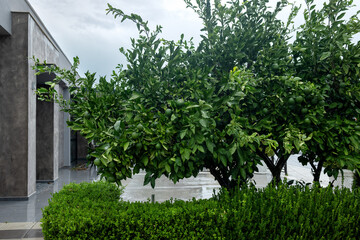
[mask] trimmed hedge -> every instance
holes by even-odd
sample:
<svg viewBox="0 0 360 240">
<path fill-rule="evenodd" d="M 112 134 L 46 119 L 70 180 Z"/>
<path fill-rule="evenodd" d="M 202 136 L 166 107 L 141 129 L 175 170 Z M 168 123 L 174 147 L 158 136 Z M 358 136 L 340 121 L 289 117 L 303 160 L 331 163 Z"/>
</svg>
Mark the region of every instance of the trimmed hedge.
<svg viewBox="0 0 360 240">
<path fill-rule="evenodd" d="M 360 191 L 344 189 L 296 187 L 290 186 L 268 187 L 264 189 L 247 188 L 231 195 L 224 191 L 214 198 L 206 200 L 180 201 L 169 201 L 162 203 L 133 203 L 118 201 L 120 192 L 116 186 L 103 183 L 93 183 L 91 184 L 70 184 L 58 193 L 54 194 L 47 207 L 43 211 L 42 227 L 45 239 L 358 239 L 360 235 Z"/>
</svg>

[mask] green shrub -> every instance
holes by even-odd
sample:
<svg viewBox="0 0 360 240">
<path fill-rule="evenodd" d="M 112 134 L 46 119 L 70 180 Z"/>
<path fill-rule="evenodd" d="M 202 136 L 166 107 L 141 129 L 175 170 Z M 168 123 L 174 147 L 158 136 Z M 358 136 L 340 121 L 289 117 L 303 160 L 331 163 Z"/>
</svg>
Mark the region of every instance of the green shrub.
<svg viewBox="0 0 360 240">
<path fill-rule="evenodd" d="M 102 223 L 100 222 L 107 218 L 106 217 L 107 211 L 111 209 L 111 206 L 116 206 L 119 200 L 123 190 L 114 184 L 100 181 L 91 183 L 84 182 L 79 184 L 71 183 L 65 186 L 62 190 L 57 193 L 53 194 L 52 199 L 49 200 L 49 205 L 43 209 L 42 228 L 44 235 L 46 239 L 71 239 L 78 238 L 75 236 L 82 236 L 79 238 L 86 239 L 95 233 L 101 231 Z"/>
<path fill-rule="evenodd" d="M 231 194 L 224 191 L 214 198 L 205 200 L 179 201 L 169 201 L 162 203 L 144 203 L 138 202 L 132 203 L 121 201 L 112 193 L 94 193 L 101 187 L 89 184 L 86 188 L 78 187 L 74 195 L 75 184 L 54 195 L 48 206 L 44 209 L 43 228 L 45 239 L 356 239 L 360 234 L 360 191 L 356 190 L 324 188 L 317 188 L 280 186 L 276 188 L 271 186 L 264 189 L 247 188 Z M 114 190 L 110 184 L 107 190 L 112 191 Z"/>
</svg>

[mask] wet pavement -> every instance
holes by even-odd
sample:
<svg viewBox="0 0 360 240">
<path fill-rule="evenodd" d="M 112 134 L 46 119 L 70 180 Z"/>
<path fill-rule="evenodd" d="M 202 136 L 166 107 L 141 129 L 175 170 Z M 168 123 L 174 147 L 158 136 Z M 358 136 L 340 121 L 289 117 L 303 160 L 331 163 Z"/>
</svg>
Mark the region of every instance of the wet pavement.
<svg viewBox="0 0 360 240">
<path fill-rule="evenodd" d="M 71 168 L 63 168 L 59 170 L 59 178 L 55 182 L 41 183 L 37 183 L 36 189 L 36 193 L 27 200 L 23 201 L 0 201 L 0 223 L 7 222 L 37 222 L 41 219 L 42 215 L 41 209 L 48 204 L 48 199 L 51 198 L 51 194 L 57 192 L 62 189 L 63 186 L 72 182 L 80 183 L 85 181 L 90 182 L 96 180 L 98 177 L 94 168 L 85 170 L 75 170 Z"/>
</svg>

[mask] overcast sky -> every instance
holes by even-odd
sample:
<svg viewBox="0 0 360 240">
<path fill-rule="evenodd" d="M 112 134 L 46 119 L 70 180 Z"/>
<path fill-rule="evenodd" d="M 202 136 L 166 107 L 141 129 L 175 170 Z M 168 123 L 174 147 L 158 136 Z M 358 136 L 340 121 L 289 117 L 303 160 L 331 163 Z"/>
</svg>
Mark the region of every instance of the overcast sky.
<svg viewBox="0 0 360 240">
<path fill-rule="evenodd" d="M 137 27 L 131 21 L 126 21 L 121 23 L 119 19 L 114 20 L 113 15 L 106 15 L 107 3 L 122 10 L 127 14 L 134 13 L 141 15 L 144 20 L 148 20 L 152 29 L 157 25 L 163 25 L 163 37 L 169 40 L 178 40 L 181 34 L 184 33 L 186 39 L 194 38 L 196 44 L 200 39 L 199 34 L 202 27 L 202 23 L 197 16 L 191 9 L 187 8 L 183 0 L 63 0 L 59 1 L 49 0 L 28 0 L 42 20 L 47 28 L 70 60 L 75 56 L 79 56 L 80 60 L 80 73 L 87 71 L 96 72 L 100 75 L 105 75 L 110 76 L 112 71 L 119 63 L 126 65 L 125 57 L 122 56 L 118 50 L 121 47 L 130 48 L 130 37 L 137 37 Z M 351 10 L 353 14 L 360 9 L 360 5 L 358 2 L 355 8 Z M 321 4 L 325 0 L 315 0 L 315 2 Z M 301 23 L 301 16 L 297 20 L 297 24 Z M 281 15 L 285 20 L 286 13 Z M 274 4 L 276 0 L 270 0 Z M 297 0 L 298 3 L 303 1 Z"/>
</svg>

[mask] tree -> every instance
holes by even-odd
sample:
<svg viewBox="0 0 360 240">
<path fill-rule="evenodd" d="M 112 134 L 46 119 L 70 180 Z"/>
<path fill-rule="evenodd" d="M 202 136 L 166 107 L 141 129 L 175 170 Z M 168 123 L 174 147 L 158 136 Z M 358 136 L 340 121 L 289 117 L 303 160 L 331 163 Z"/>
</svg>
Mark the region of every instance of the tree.
<svg viewBox="0 0 360 240">
<path fill-rule="evenodd" d="M 325 171 L 331 176 L 337 177 L 339 170 L 346 168 L 354 170 L 359 168 L 360 160 L 359 152 L 360 144 L 360 131 L 359 122 L 355 120 L 360 117 L 360 47 L 359 42 L 355 44 L 352 40 L 353 36 L 360 32 L 360 24 L 357 14 L 345 21 L 344 17 L 353 2 L 348 0 L 332 0 L 324 4 L 323 8 L 317 10 L 313 0 L 307 0 L 304 14 L 305 22 L 299 30 L 292 48 L 293 52 L 294 68 L 297 76 L 301 77 L 303 81 L 315 84 L 321 90 L 321 98 L 313 97 L 311 101 L 324 107 L 324 113 L 316 118 L 311 118 L 310 130 L 313 134 L 313 138 L 307 143 L 309 149 L 303 152 L 300 161 L 304 164 L 310 163 L 313 169 L 314 181 L 319 181 L 321 171 L 325 166 Z"/>
<path fill-rule="evenodd" d="M 117 19 L 134 21 L 139 31 L 139 37 L 132 40 L 131 50 L 120 49 L 129 62 L 125 70 L 120 65 L 109 81 L 102 77 L 96 84 L 95 74 L 86 73 L 84 78 L 76 78 L 77 58 L 72 70 L 68 71 L 52 66 L 45 67 L 38 62 L 38 72 L 57 72 L 57 77 L 48 89 L 39 89 L 38 94 L 44 99 L 57 101 L 75 119 L 68 125 L 74 130 L 80 131 L 94 146 L 89 155 L 95 160 L 89 160 L 99 167 L 99 172 L 109 181 L 118 183 L 143 169 L 147 172 L 143 183 L 154 187 L 156 179 L 163 175 L 176 182 L 181 179 L 196 175 L 204 168 L 208 169 L 223 188 L 234 189 L 247 182 L 256 170 L 262 159 L 272 173 L 274 182 L 279 183 L 281 170 L 291 154 L 302 152 L 304 157 L 321 154 L 316 148 L 320 138 L 331 137 L 335 139 L 340 137 L 336 131 L 319 125 L 326 123 L 328 127 L 336 118 L 327 119 L 328 104 L 317 104 L 328 100 L 328 93 L 321 82 L 311 80 L 312 62 L 303 55 L 302 38 L 306 44 L 312 36 L 303 31 L 292 46 L 289 42 L 291 30 L 291 22 L 300 8 L 293 7 L 286 25 L 275 17 L 289 3 L 284 0 L 278 3 L 273 11 L 268 8 L 268 0 L 244 1 L 234 0 L 223 6 L 219 0 L 211 4 L 210 0 L 199 0 L 195 6 L 190 0 L 185 0 L 186 4 L 195 11 L 204 22 L 202 40 L 196 48 L 191 41 L 185 41 L 183 34 L 178 42 L 159 39 L 160 25 L 153 32 L 141 17 L 135 14 L 128 15 L 110 5 L 108 11 Z M 68 81 L 73 99 L 67 103 L 52 87 L 61 79 Z M 348 138 L 351 144 L 344 143 L 340 151 L 357 150 L 358 136 Z M 348 116 L 355 117 L 355 106 L 347 108 Z M 358 93 L 355 88 L 350 94 L 358 105 Z M 299 61 L 308 64 L 309 68 L 300 68 Z M 355 155 L 352 159 L 354 167 L 359 163 Z M 353 129 L 349 133 L 356 133 L 354 123 L 350 119 Z M 346 166 L 351 166 L 351 161 L 346 157 Z M 354 74 L 354 83 L 360 80 Z M 358 71 L 358 67 L 350 68 L 354 72 Z M 329 169 L 334 169 L 329 162 Z"/>
<path fill-rule="evenodd" d="M 196 5 L 191 4 L 191 0 L 186 2 L 203 20 L 206 34 L 202 35 L 203 40 L 195 53 L 201 56 L 196 64 L 201 66 L 206 65 L 214 66 L 213 75 L 221 78 L 229 72 L 233 66 L 238 66 L 252 72 L 254 79 L 247 84 L 253 90 L 239 102 L 239 118 L 241 122 L 240 127 L 245 134 L 250 135 L 254 133 L 270 137 L 272 141 L 270 146 L 267 142 L 260 142 L 250 145 L 252 153 L 264 161 L 274 177 L 275 182 L 279 183 L 281 171 L 291 154 L 307 151 L 305 142 L 311 139 L 312 134 L 309 130 L 310 119 L 319 118 L 323 113 L 323 107 L 309 102 L 309 98 L 321 98 L 321 94 L 317 86 L 309 82 L 305 82 L 294 74 L 297 72 L 293 69 L 292 54 L 289 41 L 292 31 L 290 24 L 300 9 L 294 5 L 292 9 L 286 24 L 276 18 L 284 7 L 288 5 L 288 1 L 278 2 L 274 10 L 270 12 L 267 1 L 244 1 L 233 1 L 231 5 L 221 5 L 219 1 L 215 1 L 214 8 L 210 9 L 209 2 L 200 2 Z"/>
</svg>

